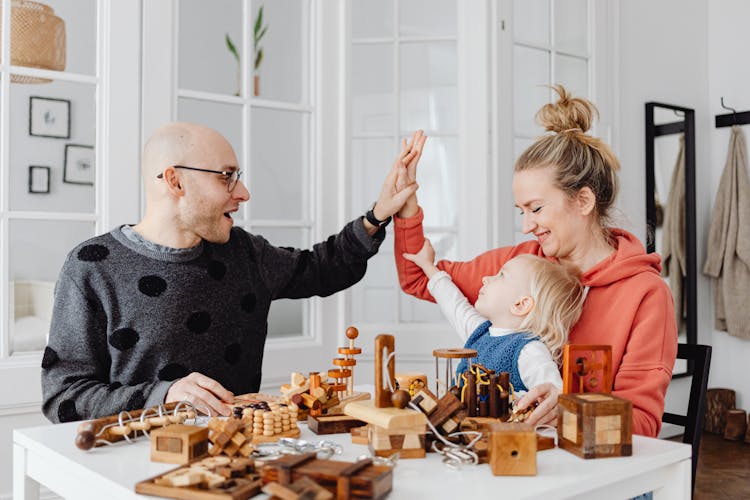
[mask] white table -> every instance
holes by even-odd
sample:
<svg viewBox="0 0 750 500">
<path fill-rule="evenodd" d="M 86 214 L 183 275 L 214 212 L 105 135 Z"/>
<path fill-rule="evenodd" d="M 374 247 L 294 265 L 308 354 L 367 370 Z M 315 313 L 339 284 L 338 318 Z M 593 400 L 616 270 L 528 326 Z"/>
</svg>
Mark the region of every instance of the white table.
<svg viewBox="0 0 750 500">
<path fill-rule="evenodd" d="M 570 497 L 600 499 L 629 498 L 653 489 L 655 499 L 689 499 L 691 483 L 691 448 L 684 444 L 633 435 L 633 456 L 629 457 L 584 460 L 561 449 L 546 450 L 537 454 L 537 477 L 493 477 L 488 465 L 470 466 L 459 471 L 449 470 L 435 453 L 429 453 L 426 459 L 400 460 L 394 472 L 393 490 L 389 498 L 469 498 L 478 499 L 506 497 L 515 499 L 530 498 L 565 498 Z M 14 500 L 38 500 L 40 483 L 67 499 L 138 499 L 149 498 L 134 493 L 134 484 L 177 466 L 150 462 L 149 441 L 142 438 L 133 444 L 121 443 L 84 452 L 75 447 L 74 439 L 78 422 L 14 430 Z M 368 451 L 365 446 L 352 444 L 348 434 L 316 436 L 302 424 L 302 438 L 315 441 L 325 438 L 345 445 L 345 453 L 336 459 L 351 460 Z"/>
</svg>

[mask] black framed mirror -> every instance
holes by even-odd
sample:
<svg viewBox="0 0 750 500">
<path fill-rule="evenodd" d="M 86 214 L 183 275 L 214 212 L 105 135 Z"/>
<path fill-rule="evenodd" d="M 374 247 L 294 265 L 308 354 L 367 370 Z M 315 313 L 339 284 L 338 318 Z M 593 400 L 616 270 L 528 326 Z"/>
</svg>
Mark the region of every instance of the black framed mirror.
<svg viewBox="0 0 750 500">
<path fill-rule="evenodd" d="M 695 344 L 697 340 L 697 288 L 695 169 L 695 113 L 693 109 L 656 102 L 647 102 L 645 107 L 646 155 L 646 200 L 647 252 L 658 252 L 662 257 L 662 275 L 672 291 L 675 304 L 679 343 Z M 673 370 L 673 379 L 691 375 L 693 367 L 679 359 Z"/>
</svg>

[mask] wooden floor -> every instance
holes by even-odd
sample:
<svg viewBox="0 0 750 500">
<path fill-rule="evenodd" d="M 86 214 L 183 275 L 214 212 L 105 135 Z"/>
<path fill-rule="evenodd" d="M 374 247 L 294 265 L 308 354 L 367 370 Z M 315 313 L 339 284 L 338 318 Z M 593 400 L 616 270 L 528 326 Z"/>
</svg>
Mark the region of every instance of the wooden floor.
<svg viewBox="0 0 750 500">
<path fill-rule="evenodd" d="M 701 442 L 695 488 L 694 499 L 698 500 L 731 499 L 750 499 L 750 444 L 739 441 L 731 441 L 725 440 L 719 435 L 704 433 Z"/>
</svg>

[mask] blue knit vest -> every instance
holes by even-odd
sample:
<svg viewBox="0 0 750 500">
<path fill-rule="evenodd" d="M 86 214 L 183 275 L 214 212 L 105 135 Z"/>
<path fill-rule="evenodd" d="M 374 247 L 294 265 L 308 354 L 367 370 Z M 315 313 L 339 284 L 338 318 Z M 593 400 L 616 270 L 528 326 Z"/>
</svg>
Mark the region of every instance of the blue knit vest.
<svg viewBox="0 0 750 500">
<path fill-rule="evenodd" d="M 527 391 L 528 389 L 522 381 L 518 368 L 518 359 L 521 351 L 525 345 L 534 340 L 538 340 L 538 337 L 531 337 L 525 332 L 512 333 L 501 336 L 491 336 L 488 331 L 492 323 L 488 320 L 481 324 L 472 334 L 463 347 L 477 350 L 478 355 L 475 361 L 498 373 L 503 372 L 510 372 L 510 381 L 515 391 Z M 459 364 L 456 371 L 459 376 L 468 369 L 468 361 L 464 358 Z"/>
</svg>

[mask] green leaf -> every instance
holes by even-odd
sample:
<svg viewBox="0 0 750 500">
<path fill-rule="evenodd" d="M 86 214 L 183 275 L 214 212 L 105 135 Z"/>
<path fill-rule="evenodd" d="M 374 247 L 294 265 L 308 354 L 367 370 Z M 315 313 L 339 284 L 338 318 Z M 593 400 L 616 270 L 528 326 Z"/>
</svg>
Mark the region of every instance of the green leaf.
<svg viewBox="0 0 750 500">
<path fill-rule="evenodd" d="M 240 57 L 237 50 L 228 33 L 225 34 L 225 39 L 227 47 L 230 52 L 234 57 L 239 64 L 240 60 Z"/>
<path fill-rule="evenodd" d="M 262 4 L 259 8 L 254 28 L 254 33 L 256 34 L 256 38 L 257 38 L 257 34 L 261 29 L 263 22 L 263 6 Z"/>
<path fill-rule="evenodd" d="M 256 46 L 257 46 L 265 34 L 268 28 L 266 25 L 259 34 L 257 33 L 256 32 L 254 42 Z"/>
<path fill-rule="evenodd" d="M 257 70 L 261 64 L 263 60 L 263 49 L 261 48 L 257 51 L 255 60 L 254 69 Z"/>
</svg>

